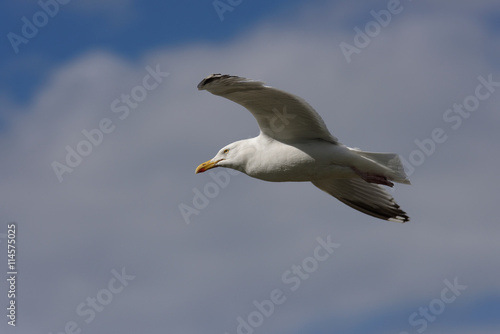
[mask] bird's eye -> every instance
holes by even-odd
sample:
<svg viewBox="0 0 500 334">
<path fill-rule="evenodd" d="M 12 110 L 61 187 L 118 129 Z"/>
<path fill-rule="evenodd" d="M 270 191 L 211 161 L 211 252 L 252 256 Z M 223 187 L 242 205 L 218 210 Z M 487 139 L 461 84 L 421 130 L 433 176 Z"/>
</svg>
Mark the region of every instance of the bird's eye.
<svg viewBox="0 0 500 334">
<path fill-rule="evenodd" d="M 225 154 L 229 152 L 229 149 L 224 149 L 223 152 Z"/>
</svg>

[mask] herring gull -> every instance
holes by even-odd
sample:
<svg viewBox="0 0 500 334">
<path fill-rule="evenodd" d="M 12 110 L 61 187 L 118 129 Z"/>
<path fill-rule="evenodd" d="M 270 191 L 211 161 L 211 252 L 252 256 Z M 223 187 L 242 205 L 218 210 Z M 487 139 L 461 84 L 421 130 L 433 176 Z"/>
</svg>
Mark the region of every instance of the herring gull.
<svg viewBox="0 0 500 334">
<path fill-rule="evenodd" d="M 299 97 L 289 93 L 266 85 L 262 82 L 229 75 L 213 74 L 202 80 L 197 86 L 199 90 L 206 90 L 215 95 L 221 96 L 241 105 L 250 111 L 258 122 L 260 133 L 257 137 L 236 141 L 224 147 L 210 160 L 199 165 L 196 169 L 196 173 L 201 173 L 216 167 L 232 168 L 258 179 L 274 182 L 296 181 L 295 182 L 307 181 L 351 207 L 364 213 L 381 219 L 404 223 L 410 219 L 389 193 L 379 185 L 394 186 L 392 181 L 405 184 L 410 184 L 398 155 L 393 153 L 382 153 L 366 152 L 343 145 L 328 130 L 320 115 L 305 101 Z"/>
</svg>

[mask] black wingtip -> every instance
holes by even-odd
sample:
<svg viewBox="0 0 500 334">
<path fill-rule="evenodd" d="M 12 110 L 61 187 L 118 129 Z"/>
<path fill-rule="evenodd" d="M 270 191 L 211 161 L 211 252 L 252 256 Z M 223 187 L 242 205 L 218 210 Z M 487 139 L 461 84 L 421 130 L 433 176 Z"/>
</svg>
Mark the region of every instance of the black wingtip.
<svg viewBox="0 0 500 334">
<path fill-rule="evenodd" d="M 215 74 L 213 74 L 208 76 L 201 81 L 197 86 L 198 90 L 201 90 L 205 88 L 203 87 L 211 82 L 221 79 L 236 77 L 236 76 L 229 75 L 225 74 L 223 75 L 219 73 Z"/>
<path fill-rule="evenodd" d="M 402 223 L 405 223 L 411 220 L 408 215 L 407 217 L 406 213 L 402 214 L 399 214 L 395 216 L 391 217 L 386 220 L 391 221 Z"/>
</svg>

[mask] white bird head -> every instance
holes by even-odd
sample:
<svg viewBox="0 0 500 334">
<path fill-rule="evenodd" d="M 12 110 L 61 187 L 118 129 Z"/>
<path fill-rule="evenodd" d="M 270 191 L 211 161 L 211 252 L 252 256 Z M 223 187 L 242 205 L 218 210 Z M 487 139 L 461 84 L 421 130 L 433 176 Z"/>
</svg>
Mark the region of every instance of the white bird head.
<svg viewBox="0 0 500 334">
<path fill-rule="evenodd" d="M 245 172 L 245 168 L 248 162 L 255 150 L 254 146 L 247 140 L 242 140 L 235 142 L 228 145 L 219 150 L 215 157 L 201 164 L 196 168 L 195 172 L 196 174 L 201 173 L 213 168 L 217 167 L 221 167 L 230 168 L 240 171 Z"/>
</svg>

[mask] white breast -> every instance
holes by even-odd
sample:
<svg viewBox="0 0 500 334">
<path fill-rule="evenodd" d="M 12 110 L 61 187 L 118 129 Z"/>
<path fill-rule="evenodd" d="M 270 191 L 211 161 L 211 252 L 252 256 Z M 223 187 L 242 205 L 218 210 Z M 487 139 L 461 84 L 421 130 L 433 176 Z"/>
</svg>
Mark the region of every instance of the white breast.
<svg viewBox="0 0 500 334">
<path fill-rule="evenodd" d="M 265 145 L 259 145 L 259 141 L 257 136 L 256 144 L 258 148 L 255 155 L 249 160 L 245 169 L 245 173 L 249 176 L 267 181 L 275 182 L 294 181 L 308 181 L 325 178 L 336 177 L 351 177 L 354 175 L 352 169 L 348 166 L 342 164 L 344 151 L 337 145 L 326 142 L 316 142 L 306 141 L 302 143 L 287 144 L 273 140 L 267 140 Z"/>
</svg>

